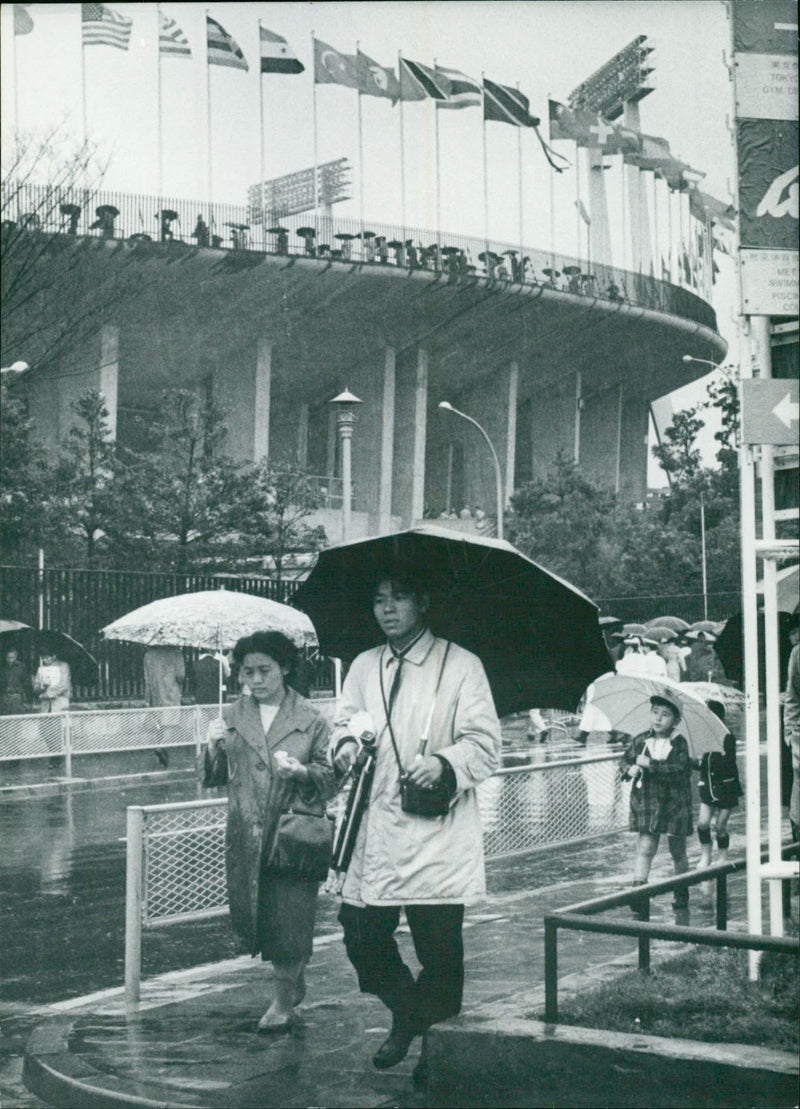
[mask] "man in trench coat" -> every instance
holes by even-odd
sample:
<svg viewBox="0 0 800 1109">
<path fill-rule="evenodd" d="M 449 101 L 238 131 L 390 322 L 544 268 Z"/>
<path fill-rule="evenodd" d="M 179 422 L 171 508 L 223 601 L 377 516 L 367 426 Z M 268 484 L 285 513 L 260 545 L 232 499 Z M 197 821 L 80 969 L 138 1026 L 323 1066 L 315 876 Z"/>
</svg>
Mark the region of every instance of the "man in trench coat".
<svg viewBox="0 0 800 1109">
<path fill-rule="evenodd" d="M 464 905 L 485 893 L 483 839 L 475 787 L 499 766 L 501 729 L 482 662 L 473 654 L 434 636 L 426 625 L 429 594 L 413 573 L 396 566 L 377 576 L 372 594 L 373 612 L 387 644 L 364 652 L 355 659 L 344 682 L 331 735 L 330 752 L 336 770 L 343 774 L 354 763 L 359 747 L 349 723 L 356 713 L 368 713 L 377 734 L 375 771 L 370 796 L 343 885 L 340 915 L 347 953 L 356 970 L 362 992 L 376 994 L 392 1012 L 392 1032 L 372 1059 L 378 1069 L 394 1066 L 405 1057 L 414 1038 L 425 1033 L 430 1025 L 460 1012 L 464 978 L 462 930 Z M 450 809 L 445 815 L 430 817 L 401 810 L 400 771 L 387 725 L 387 708 L 403 768 L 416 786 L 433 789 L 442 779 L 450 785 Z M 416 980 L 401 958 L 394 936 L 403 906 L 422 970 Z M 415 1084 L 426 1082 L 425 1039 L 414 1075 Z M 424 753 L 419 746 L 430 717 L 429 740 Z"/>
</svg>

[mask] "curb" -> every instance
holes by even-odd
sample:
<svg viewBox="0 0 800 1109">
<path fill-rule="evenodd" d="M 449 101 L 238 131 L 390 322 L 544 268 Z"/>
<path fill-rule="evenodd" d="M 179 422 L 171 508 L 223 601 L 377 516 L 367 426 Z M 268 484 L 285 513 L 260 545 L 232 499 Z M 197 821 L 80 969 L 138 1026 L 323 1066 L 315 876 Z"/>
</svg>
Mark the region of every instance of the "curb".
<svg viewBox="0 0 800 1109">
<path fill-rule="evenodd" d="M 0 786 L 0 802 L 37 797 L 53 796 L 67 793 L 116 788 L 120 786 L 165 784 L 174 781 L 180 781 L 196 778 L 196 771 L 192 768 L 177 769 L 171 770 L 144 772 L 96 778 L 66 778 L 53 781 L 15 786 Z"/>
<path fill-rule="evenodd" d="M 797 1104 L 798 1060 L 793 1053 L 739 1044 L 708 1044 L 690 1040 L 635 1035 L 521 1019 L 485 1020 L 474 1017 L 457 1019 L 433 1028 L 429 1034 L 429 1092 L 432 1104 L 457 1109 L 491 1109 L 496 1106 L 570 1106 L 574 1109 L 608 1106 L 623 1109 L 684 1109 L 694 1106 L 710 1109 L 792 1106 Z"/>
</svg>

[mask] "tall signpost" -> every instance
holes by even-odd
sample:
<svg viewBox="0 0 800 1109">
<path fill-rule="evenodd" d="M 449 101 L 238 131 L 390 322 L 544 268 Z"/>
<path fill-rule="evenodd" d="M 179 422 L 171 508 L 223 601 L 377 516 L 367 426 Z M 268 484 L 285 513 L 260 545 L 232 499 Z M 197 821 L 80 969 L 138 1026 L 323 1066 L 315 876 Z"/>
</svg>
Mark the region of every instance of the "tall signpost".
<svg viewBox="0 0 800 1109">
<path fill-rule="evenodd" d="M 780 879 L 791 876 L 792 867 L 781 862 L 780 795 L 780 673 L 777 612 L 777 560 L 797 552 L 797 541 L 775 539 L 773 445 L 797 440 L 798 395 L 793 383 L 772 381 L 770 317 L 798 315 L 798 270 L 797 7 L 793 0 L 731 0 L 738 177 L 741 314 L 750 346 L 741 361 L 742 438 L 740 464 L 743 612 L 745 647 L 745 710 L 747 789 L 747 876 L 748 932 L 762 932 L 761 880 L 770 880 L 770 928 L 772 935 L 783 935 Z M 755 582 L 757 557 L 764 559 L 764 636 L 767 731 L 768 864 L 761 865 L 758 638 Z M 758 537 L 755 498 L 755 452 L 761 450 L 761 533 Z M 757 958 L 751 954 L 751 977 L 757 976 Z"/>
</svg>

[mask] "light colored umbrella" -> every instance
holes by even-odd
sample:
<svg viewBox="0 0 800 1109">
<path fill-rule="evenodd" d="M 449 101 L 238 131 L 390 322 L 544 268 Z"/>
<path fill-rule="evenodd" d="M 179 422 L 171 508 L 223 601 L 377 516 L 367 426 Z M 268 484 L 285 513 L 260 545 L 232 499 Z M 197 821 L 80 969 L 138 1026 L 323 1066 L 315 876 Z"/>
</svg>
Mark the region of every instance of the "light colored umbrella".
<svg viewBox="0 0 800 1109">
<path fill-rule="evenodd" d="M 299 647 L 317 644 L 316 633 L 310 619 L 303 613 L 287 605 L 246 593 L 221 589 L 210 591 L 202 591 L 163 598 L 149 603 L 119 618 L 101 630 L 105 638 L 152 646 L 196 647 L 211 650 L 230 649 L 241 638 L 259 631 L 281 631 Z"/>
<path fill-rule="evenodd" d="M 587 699 L 608 719 L 610 728 L 634 736 L 650 730 L 650 698 L 654 696 L 664 697 L 681 708 L 681 718 L 675 730 L 686 738 L 691 757 L 699 760 L 706 751 L 716 750 L 723 751 L 723 743 L 727 730 L 724 724 L 707 706 L 702 698 L 686 688 L 686 683 L 676 683 L 669 680 L 612 674 L 599 677 L 587 691 Z"/>
<path fill-rule="evenodd" d="M 665 615 L 648 620 L 646 627 L 649 629 L 659 626 L 666 627 L 677 632 L 688 630 L 690 626 L 688 622 L 677 616 Z"/>
</svg>

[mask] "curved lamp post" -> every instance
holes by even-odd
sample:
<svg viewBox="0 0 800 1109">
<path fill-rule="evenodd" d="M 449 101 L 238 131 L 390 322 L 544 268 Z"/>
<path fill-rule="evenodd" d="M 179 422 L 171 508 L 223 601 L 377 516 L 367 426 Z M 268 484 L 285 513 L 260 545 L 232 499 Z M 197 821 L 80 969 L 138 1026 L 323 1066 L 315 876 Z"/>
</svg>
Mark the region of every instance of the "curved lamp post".
<svg viewBox="0 0 800 1109">
<path fill-rule="evenodd" d="M 495 449 L 488 435 L 481 425 L 472 417 L 456 409 L 446 401 L 441 401 L 438 406 L 439 408 L 453 413 L 469 422 L 481 433 L 490 450 L 494 464 L 496 485 L 497 538 L 503 539 L 503 501 L 502 480 L 499 460 Z"/>
<path fill-rule="evenodd" d="M 342 446 L 342 522 L 343 542 L 350 540 L 352 489 L 351 458 L 351 442 L 355 423 L 357 419 L 356 407 L 364 403 L 347 389 L 329 401 L 334 406 L 337 416 L 337 424 Z"/>
<path fill-rule="evenodd" d="M 23 361 L 16 361 L 11 366 L 0 368 L 0 375 L 7 377 L 12 380 L 16 379 L 27 372 L 30 368 L 29 364 Z"/>
</svg>

